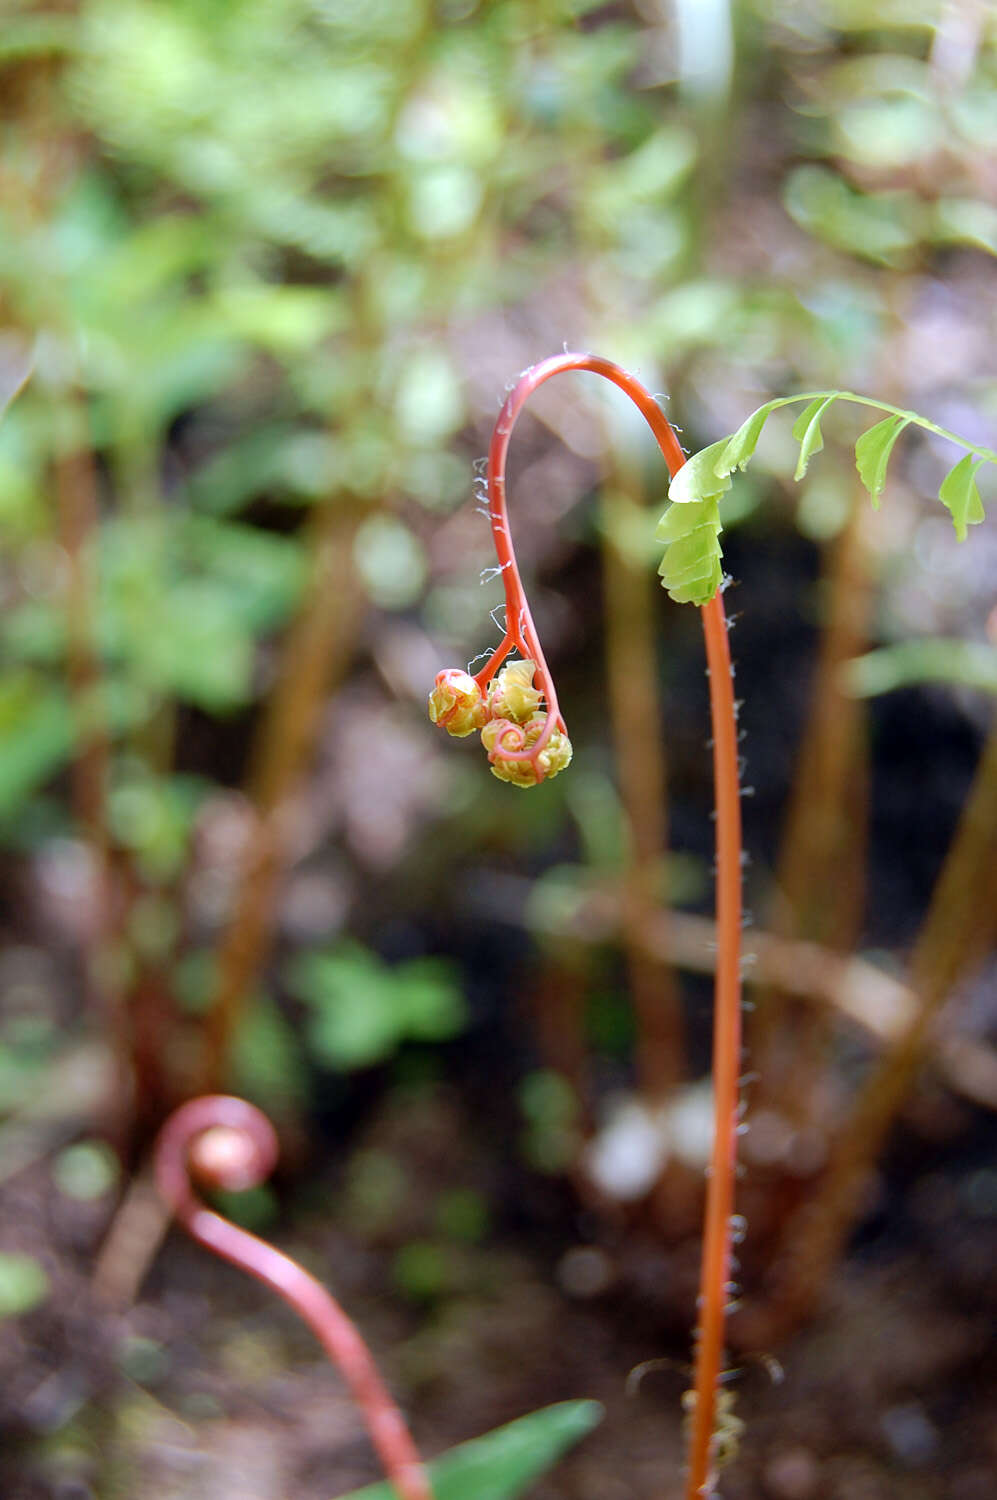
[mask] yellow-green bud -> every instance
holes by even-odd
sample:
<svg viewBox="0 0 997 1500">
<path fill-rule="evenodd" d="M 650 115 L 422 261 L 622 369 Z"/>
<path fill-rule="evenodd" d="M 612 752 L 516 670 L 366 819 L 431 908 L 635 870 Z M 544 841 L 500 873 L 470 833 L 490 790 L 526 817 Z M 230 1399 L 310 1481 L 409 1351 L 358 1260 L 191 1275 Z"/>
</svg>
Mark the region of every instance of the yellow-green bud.
<svg viewBox="0 0 997 1500">
<path fill-rule="evenodd" d="M 521 660 L 508 663 L 490 683 L 488 691 L 488 709 L 493 718 L 510 720 L 515 723 L 525 724 L 538 709 L 542 695 L 541 691 L 533 686 L 535 663 L 530 660 Z"/>
<path fill-rule="evenodd" d="M 543 750 L 539 754 L 538 758 L 546 779 L 554 777 L 570 764 L 573 752 L 570 740 L 564 732 L 555 728 Z"/>
<path fill-rule="evenodd" d="M 488 716 L 482 692 L 476 680 L 466 672 L 459 669 L 446 669 L 438 674 L 428 702 L 429 717 L 433 723 L 445 728 L 454 737 L 464 737 L 483 727 Z"/>
<path fill-rule="evenodd" d="M 510 760 L 501 755 L 501 746 L 510 751 L 529 750 L 539 739 L 546 721 L 545 714 L 537 713 L 532 716 L 525 726 L 518 726 L 507 720 L 493 720 L 486 725 L 482 732 L 482 743 L 490 755 L 497 751 L 490 767 L 493 774 L 499 779 L 524 788 L 538 785 L 537 769 L 530 759 Z M 568 736 L 555 727 L 537 759 L 544 780 L 554 776 L 569 765 L 572 755 L 572 749 Z"/>
</svg>

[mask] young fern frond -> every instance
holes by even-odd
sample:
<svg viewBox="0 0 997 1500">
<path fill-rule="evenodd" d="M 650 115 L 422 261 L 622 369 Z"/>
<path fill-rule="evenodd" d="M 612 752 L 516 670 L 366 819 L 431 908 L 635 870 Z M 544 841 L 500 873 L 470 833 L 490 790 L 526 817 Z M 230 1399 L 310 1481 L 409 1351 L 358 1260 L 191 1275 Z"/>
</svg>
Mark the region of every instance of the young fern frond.
<svg viewBox="0 0 997 1500">
<path fill-rule="evenodd" d="M 812 457 L 823 449 L 822 419 L 833 402 L 846 401 L 887 413 L 883 418 L 860 435 L 855 444 L 856 471 L 877 509 L 891 455 L 901 433 L 909 426 L 919 427 L 968 450 L 943 479 L 937 497 L 949 511 L 959 540 L 966 539 L 968 526 L 983 521 L 985 512 L 976 481 L 977 470 L 985 463 L 997 464 L 997 452 L 972 443 L 912 411 L 846 391 L 822 391 L 772 399 L 750 414 L 736 432 L 693 455 L 674 478 L 669 489 L 669 504 L 658 527 L 658 540 L 668 543 L 659 570 L 664 587 L 676 602 L 706 603 L 722 577 L 719 500 L 730 486 L 733 470 L 744 470 L 753 455 L 768 417 L 777 409 L 795 402 L 807 403 L 791 431 L 801 447 L 793 478 L 803 479 Z"/>
</svg>

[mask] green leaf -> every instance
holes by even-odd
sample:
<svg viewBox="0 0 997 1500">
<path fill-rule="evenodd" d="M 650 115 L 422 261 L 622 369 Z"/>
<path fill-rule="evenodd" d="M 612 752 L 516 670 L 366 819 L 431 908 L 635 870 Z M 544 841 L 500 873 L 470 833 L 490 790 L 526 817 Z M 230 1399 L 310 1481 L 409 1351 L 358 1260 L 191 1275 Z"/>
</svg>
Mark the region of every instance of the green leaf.
<svg viewBox="0 0 997 1500">
<path fill-rule="evenodd" d="M 800 441 L 800 454 L 794 474 L 794 478 L 797 482 L 805 476 L 812 456 L 823 449 L 823 438 L 819 421 L 827 408 L 836 398 L 836 394 L 824 397 L 818 397 L 809 404 L 794 424 L 792 431 L 793 437 Z"/>
<path fill-rule="evenodd" d="M 551 1468 L 564 1451 L 585 1436 L 602 1419 L 603 1408 L 594 1401 L 578 1400 L 547 1407 L 456 1447 L 427 1465 L 435 1500 L 515 1500 L 537 1478 Z M 352 1492 L 341 1500 L 397 1500 L 394 1488 L 387 1481 Z"/>
<path fill-rule="evenodd" d="M 272 1001 L 260 994 L 237 1029 L 232 1048 L 231 1071 L 240 1093 L 259 1103 L 270 1112 L 280 1115 L 304 1106 L 308 1090 L 303 1053 L 299 1036 Z"/>
<path fill-rule="evenodd" d="M 464 998 L 452 965 L 445 959 L 427 957 L 410 960 L 393 972 L 393 1002 L 402 1034 L 415 1040 L 428 1042 L 450 1040 L 462 1030 L 467 1020 Z"/>
<path fill-rule="evenodd" d="M 788 213 L 804 230 L 831 245 L 879 264 L 892 265 L 916 243 L 924 227 L 925 207 L 912 191 L 878 191 L 870 195 L 854 189 L 833 171 L 820 166 L 803 166 L 790 173 L 783 188 L 783 199 Z"/>
<path fill-rule="evenodd" d="M 0 736 L 3 742 L 3 754 L 0 758 L 0 819 L 14 814 L 40 786 L 61 767 L 71 753 L 74 736 L 73 716 L 63 691 L 25 673 L 10 675 L 0 686 Z"/>
<path fill-rule="evenodd" d="M 969 452 L 947 474 L 939 489 L 939 498 L 951 513 L 957 536 L 960 541 L 966 539 L 968 525 L 982 522 L 986 516 L 975 479 L 976 472 L 985 460 Z"/>
<path fill-rule="evenodd" d="M 774 407 L 770 401 L 753 412 L 729 439 L 723 447 L 722 452 L 714 467 L 717 475 L 729 475 L 735 467 L 743 471 L 754 452 L 762 430 Z"/>
<path fill-rule="evenodd" d="M 955 639 L 927 638 L 902 642 L 867 653 L 847 663 L 844 676 L 846 691 L 857 697 L 871 697 L 900 688 L 930 682 L 968 687 L 997 695 L 997 648 L 983 642 Z"/>
<path fill-rule="evenodd" d="M 372 1066 L 392 1056 L 404 1041 L 445 1041 L 459 1032 L 467 1021 L 463 997 L 452 966 L 439 958 L 418 958 L 390 967 L 359 944 L 344 942 L 337 947 L 300 954 L 288 968 L 288 985 L 310 1009 L 306 1032 L 311 1051 L 327 1066 L 344 1070 Z"/>
<path fill-rule="evenodd" d="M 909 423 L 909 419 L 891 414 L 870 428 L 859 437 L 855 445 L 856 465 L 861 481 L 870 495 L 874 507 L 878 509 L 879 497 L 884 487 L 889 458 L 900 434 Z"/>
<path fill-rule="evenodd" d="M 662 517 L 656 533 L 658 540 L 668 544 L 658 570 L 664 587 L 675 602 L 703 605 L 714 595 L 722 580 L 722 556 L 719 541 L 721 526 L 717 497 L 708 497 L 696 503 L 671 504 Z"/>
<path fill-rule="evenodd" d="M 694 504 L 708 498 L 717 498 L 732 487 L 729 476 L 716 471 L 716 466 L 727 446 L 728 439 L 723 439 L 692 455 L 672 479 L 669 487 L 668 498 L 674 504 Z"/>
</svg>

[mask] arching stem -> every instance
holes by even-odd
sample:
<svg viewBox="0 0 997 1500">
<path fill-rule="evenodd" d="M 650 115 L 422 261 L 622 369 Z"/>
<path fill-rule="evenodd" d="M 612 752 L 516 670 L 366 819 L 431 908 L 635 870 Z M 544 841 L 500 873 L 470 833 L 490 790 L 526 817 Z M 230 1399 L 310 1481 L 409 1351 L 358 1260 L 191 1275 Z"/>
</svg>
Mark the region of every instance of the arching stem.
<svg viewBox="0 0 997 1500">
<path fill-rule="evenodd" d="M 187 1231 L 206 1248 L 252 1275 L 276 1292 L 310 1327 L 340 1371 L 363 1414 L 376 1451 L 401 1500 L 434 1500 L 428 1479 L 403 1417 L 380 1377 L 371 1354 L 355 1325 L 326 1289 L 291 1258 L 207 1208 L 197 1197 L 190 1183 L 191 1169 L 209 1185 L 237 1191 L 256 1185 L 271 1172 L 277 1157 L 277 1140 L 270 1123 L 258 1109 L 239 1098 L 215 1095 L 197 1098 L 177 1109 L 162 1128 L 155 1149 L 155 1173 L 158 1190 Z"/>
<path fill-rule="evenodd" d="M 694 1384 L 695 1394 L 686 1494 L 692 1500 L 712 1492 L 711 1457 L 717 1384 L 724 1360 L 724 1330 L 731 1266 L 731 1218 L 733 1213 L 736 1169 L 739 1078 L 741 1071 L 741 826 L 736 717 L 727 626 L 719 591 L 701 610 L 709 672 L 716 816 L 716 919 L 718 950 L 715 984 L 713 1052 L 714 1132 L 706 1200 Z"/>
<path fill-rule="evenodd" d="M 714 1136 L 707 1188 L 694 1381 L 695 1392 L 688 1457 L 687 1500 L 697 1500 L 712 1493 L 714 1481 L 712 1457 L 718 1380 L 724 1361 L 724 1334 L 731 1266 L 731 1219 L 734 1203 L 739 1078 L 741 1065 L 740 947 L 741 941 L 741 829 L 736 720 L 726 619 L 719 591 L 701 610 L 709 674 L 716 816 L 716 898 L 718 943 L 713 1050 Z M 510 533 L 505 490 L 505 465 L 512 428 L 528 397 L 550 377 L 569 370 L 586 371 L 606 378 L 626 393 L 646 418 L 673 477 L 686 461 L 678 440 L 652 394 L 628 372 L 606 359 L 588 353 L 566 353 L 538 363 L 520 377 L 504 403 L 493 432 L 487 467 L 489 515 L 506 599 L 506 632 L 476 680 L 484 687 L 512 649 L 533 660 L 546 703 L 546 722 L 538 741 L 526 751 L 501 753 L 509 759 L 536 759 L 555 728 L 565 729 L 553 684 L 536 631 L 518 569 Z"/>
</svg>

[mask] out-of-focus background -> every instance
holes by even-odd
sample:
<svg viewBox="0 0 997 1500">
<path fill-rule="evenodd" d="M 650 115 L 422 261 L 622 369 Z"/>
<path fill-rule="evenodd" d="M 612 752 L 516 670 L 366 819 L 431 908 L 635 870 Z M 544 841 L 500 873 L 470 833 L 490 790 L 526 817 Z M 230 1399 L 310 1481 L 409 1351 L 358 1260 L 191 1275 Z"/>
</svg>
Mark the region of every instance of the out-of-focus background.
<svg viewBox="0 0 997 1500">
<path fill-rule="evenodd" d="M 270 1112 L 286 1148 L 279 1178 L 230 1207 L 333 1284 L 366 1331 L 429 1453 L 559 1397 L 597 1396 L 607 1419 L 534 1493 L 606 1500 L 678 1493 L 709 1105 L 712 823 L 706 692 L 697 617 L 658 589 L 653 529 L 666 492 L 661 458 L 620 395 L 587 376 L 560 376 L 516 428 L 509 485 L 513 529 L 576 752 L 568 773 L 527 793 L 494 780 L 479 749 L 434 731 L 424 709 L 434 673 L 495 646 L 501 597 L 472 481 L 508 381 L 561 347 L 594 349 L 631 367 L 664 401 L 690 452 L 730 431 L 769 395 L 839 386 L 883 397 L 986 444 L 997 413 L 997 19 L 985 0 L 81 0 L 5 0 L 0 30 L 0 442 L 0 1400 L 2 1492 L 12 1500 L 330 1498 L 376 1474 L 355 1414 L 306 1335 L 258 1288 L 166 1230 L 147 1181 L 149 1143 L 172 1106 L 206 1087 L 236 1089 Z M 881 511 L 871 510 L 853 468 L 862 413 L 837 407 L 804 483 L 794 485 L 791 419 L 777 417 L 723 509 L 745 757 L 750 957 L 741 1307 L 730 1324 L 743 1435 L 722 1487 L 729 1500 L 988 1500 L 997 1485 L 997 1391 L 985 1336 L 997 1296 L 995 884 L 994 605 L 997 529 L 985 522 L 961 546 L 934 495 L 956 452 L 912 432 L 897 445 Z"/>
</svg>

